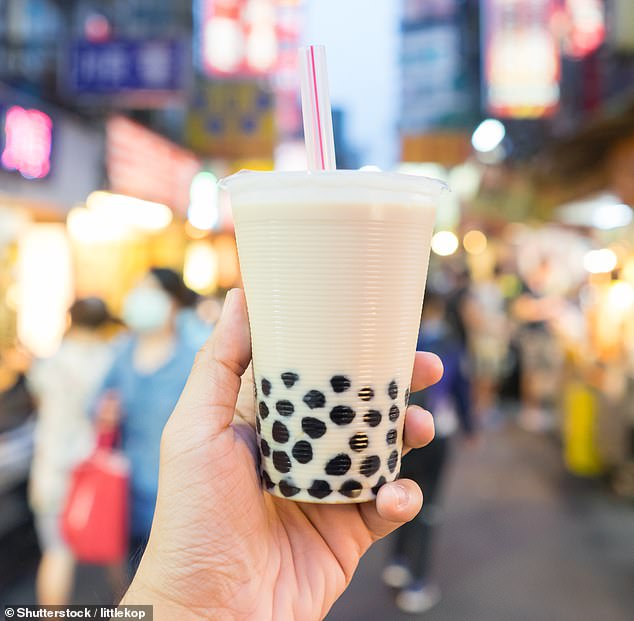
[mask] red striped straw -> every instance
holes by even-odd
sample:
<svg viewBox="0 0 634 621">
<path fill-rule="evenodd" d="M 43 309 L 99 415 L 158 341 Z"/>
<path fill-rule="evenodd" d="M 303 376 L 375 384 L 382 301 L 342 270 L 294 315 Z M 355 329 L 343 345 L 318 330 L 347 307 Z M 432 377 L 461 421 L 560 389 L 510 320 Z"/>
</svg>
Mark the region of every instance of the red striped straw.
<svg viewBox="0 0 634 621">
<path fill-rule="evenodd" d="M 307 156 L 308 169 L 312 171 L 327 170 L 334 170 L 336 166 L 333 131 L 326 58 L 324 46 L 308 46 L 299 50 L 299 62 L 301 77 L 301 89 L 304 132 Z"/>
</svg>

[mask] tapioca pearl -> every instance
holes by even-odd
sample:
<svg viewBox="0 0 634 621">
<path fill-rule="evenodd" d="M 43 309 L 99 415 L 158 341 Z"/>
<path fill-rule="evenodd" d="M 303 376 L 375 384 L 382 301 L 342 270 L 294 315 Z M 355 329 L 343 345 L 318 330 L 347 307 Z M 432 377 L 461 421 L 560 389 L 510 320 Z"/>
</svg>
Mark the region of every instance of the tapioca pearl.
<svg viewBox="0 0 634 621">
<path fill-rule="evenodd" d="M 313 457 L 313 452 L 311 444 L 305 440 L 301 440 L 294 445 L 292 449 L 292 454 L 295 459 L 301 464 L 305 464 L 311 461 Z"/>
<path fill-rule="evenodd" d="M 259 413 L 262 419 L 266 419 L 268 417 L 269 413 L 269 409 L 267 405 L 264 401 L 260 401 L 259 406 Z"/>
<path fill-rule="evenodd" d="M 306 417 L 302 419 L 302 431 L 308 435 L 311 439 L 317 439 L 321 437 L 325 434 L 327 429 L 326 425 L 322 420 L 312 417 Z"/>
<path fill-rule="evenodd" d="M 292 372 L 285 372 L 281 374 L 281 378 L 286 388 L 292 388 L 299 379 L 299 374 Z"/>
<path fill-rule="evenodd" d="M 369 444 L 369 439 L 367 435 L 363 433 L 357 433 L 351 437 L 349 441 L 349 445 L 352 450 L 356 452 L 361 452 L 367 448 Z"/>
<path fill-rule="evenodd" d="M 300 492 L 300 488 L 295 485 L 291 480 L 287 479 L 282 479 L 278 484 L 280 491 L 284 497 L 292 497 Z"/>
<path fill-rule="evenodd" d="M 263 438 L 260 441 L 260 446 L 261 452 L 264 457 L 269 457 L 270 455 L 270 447 L 267 441 Z"/>
<path fill-rule="evenodd" d="M 382 416 L 380 411 L 373 409 L 369 409 L 364 416 L 364 421 L 371 427 L 375 427 L 379 425 L 381 421 Z"/>
<path fill-rule="evenodd" d="M 309 495 L 319 499 L 323 499 L 333 492 L 328 482 L 324 480 L 314 480 L 308 490 Z"/>
<path fill-rule="evenodd" d="M 291 467 L 291 461 L 289 457 L 286 452 L 282 451 L 273 451 L 272 456 L 273 464 L 276 469 L 277 470 L 282 473 L 286 473 L 290 471 Z"/>
<path fill-rule="evenodd" d="M 285 400 L 281 400 L 276 403 L 276 409 L 280 415 L 285 416 L 291 416 L 294 412 L 294 406 L 291 401 Z"/>
<path fill-rule="evenodd" d="M 352 479 L 346 481 L 340 486 L 339 491 L 344 496 L 351 498 L 355 498 L 359 497 L 362 491 L 362 486 L 360 482 Z"/>
<path fill-rule="evenodd" d="M 398 386 L 395 380 L 392 380 L 389 385 L 388 388 L 388 394 L 390 398 L 394 400 L 397 399 L 398 395 Z"/>
<path fill-rule="evenodd" d="M 375 427 L 381 424 L 381 419 L 383 418 L 378 410 L 368 410 L 363 417 L 363 421 L 367 423 L 371 427 Z"/>
<path fill-rule="evenodd" d="M 374 390 L 370 387 L 363 387 L 358 393 L 359 398 L 364 401 L 369 401 L 373 399 L 374 395 Z"/>
<path fill-rule="evenodd" d="M 303 401 L 310 409 L 314 409 L 321 408 L 325 407 L 326 400 L 325 395 L 321 392 L 317 390 L 311 390 L 303 397 Z"/>
<path fill-rule="evenodd" d="M 329 475 L 334 476 L 338 476 L 346 474 L 349 470 L 351 466 L 351 459 L 347 454 L 341 453 L 336 456 L 327 462 L 325 469 L 325 472 Z"/>
<path fill-rule="evenodd" d="M 274 421 L 272 428 L 272 436 L 275 441 L 279 443 L 284 443 L 288 442 L 289 436 L 289 432 L 287 427 L 280 421 Z"/>
<path fill-rule="evenodd" d="M 256 422 L 255 422 L 257 433 L 260 434 L 261 432 L 261 425 L 260 418 L 256 416 Z"/>
<path fill-rule="evenodd" d="M 398 458 L 398 451 L 394 449 L 388 458 L 387 463 L 389 469 L 392 474 L 395 470 L 397 464 Z"/>
<path fill-rule="evenodd" d="M 372 455 L 365 458 L 362 462 L 359 470 L 362 475 L 369 477 L 376 473 L 380 467 L 380 457 L 376 455 Z"/>
<path fill-rule="evenodd" d="M 272 386 L 270 381 L 268 379 L 264 378 L 261 381 L 261 385 L 262 391 L 265 396 L 269 396 L 270 395 Z"/>
<path fill-rule="evenodd" d="M 378 480 L 376 485 L 371 488 L 372 491 L 374 495 L 377 495 L 380 488 L 386 483 L 386 479 L 384 476 L 380 476 Z"/>
<path fill-rule="evenodd" d="M 348 377 L 341 375 L 336 375 L 331 378 L 330 383 L 334 392 L 336 393 L 340 393 L 344 392 L 350 388 L 351 384 L 350 380 Z"/>
<path fill-rule="evenodd" d="M 330 413 L 330 418 L 335 424 L 340 425 L 346 425 L 350 423 L 355 417 L 355 413 L 353 409 L 347 406 L 338 405 L 333 408 Z"/>
<path fill-rule="evenodd" d="M 397 405 L 393 405 L 390 407 L 389 414 L 389 419 L 391 422 L 395 422 L 399 417 L 400 413 L 400 409 Z"/>
<path fill-rule="evenodd" d="M 396 429 L 391 429 L 387 432 L 386 437 L 386 441 L 388 445 L 392 445 L 396 444 L 398 433 Z"/>
<path fill-rule="evenodd" d="M 265 470 L 261 472 L 261 477 L 263 485 L 268 489 L 272 489 L 275 485 L 266 471 Z"/>
</svg>

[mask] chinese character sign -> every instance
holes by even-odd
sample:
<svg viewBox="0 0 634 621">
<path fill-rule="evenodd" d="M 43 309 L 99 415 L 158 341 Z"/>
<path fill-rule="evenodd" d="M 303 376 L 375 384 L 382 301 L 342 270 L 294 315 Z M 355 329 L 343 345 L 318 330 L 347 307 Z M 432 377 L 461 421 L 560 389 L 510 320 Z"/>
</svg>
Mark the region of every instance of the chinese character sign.
<svg viewBox="0 0 634 621">
<path fill-rule="evenodd" d="M 2 167 L 8 170 L 20 172 L 25 178 L 33 179 L 46 177 L 50 171 L 51 159 L 52 133 L 53 124 L 51 118 L 42 111 L 34 109 L 26 109 L 19 106 L 12 106 L 6 112 L 3 126 L 4 132 L 4 146 L 0 160 Z"/>
<path fill-rule="evenodd" d="M 483 33 L 485 87 L 488 109 L 491 114 L 501 117 L 524 118 L 536 118 L 551 115 L 556 110 L 559 101 L 560 55 L 556 38 L 552 30 L 552 20 L 554 5 L 550 0 L 486 0 Z"/>
<path fill-rule="evenodd" d="M 202 70 L 209 75 L 231 76 L 240 75 L 267 75 L 277 68 L 279 49 L 277 22 L 277 0 L 197 0 L 195 7 L 197 60 Z"/>
</svg>

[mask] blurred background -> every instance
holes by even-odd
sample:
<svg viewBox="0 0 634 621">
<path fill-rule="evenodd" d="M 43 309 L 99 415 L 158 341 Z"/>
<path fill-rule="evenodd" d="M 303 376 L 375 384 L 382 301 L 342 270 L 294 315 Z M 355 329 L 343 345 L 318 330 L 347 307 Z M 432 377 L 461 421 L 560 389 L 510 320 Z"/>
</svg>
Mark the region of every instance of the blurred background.
<svg viewBox="0 0 634 621">
<path fill-rule="evenodd" d="M 131 550 L 139 549 L 151 516 L 160 430 L 182 385 L 197 347 L 212 330 L 226 290 L 241 283 L 230 208 L 217 179 L 243 168 L 288 170 L 305 168 L 296 56 L 298 44 L 321 43 L 327 45 L 338 167 L 392 170 L 444 179 L 452 189 L 439 206 L 429 279 L 428 348 L 455 356 L 459 389 L 448 388 L 441 400 L 444 424 L 435 450 L 427 453 L 436 471 L 429 511 L 419 518 L 424 566 L 411 590 L 399 576 L 398 541 L 383 541 L 365 557 L 351 587 L 329 615 L 332 620 L 412 618 L 405 611 L 440 620 L 631 619 L 634 602 L 634 39 L 634 1 L 625 0 L 194 0 L 0 0 L 0 602 L 111 602 L 125 584 L 125 570 L 107 563 L 75 562 L 60 536 L 59 520 L 73 469 L 118 426 L 133 482 Z M 455 434 L 450 410 L 458 414 L 466 432 Z"/>
</svg>

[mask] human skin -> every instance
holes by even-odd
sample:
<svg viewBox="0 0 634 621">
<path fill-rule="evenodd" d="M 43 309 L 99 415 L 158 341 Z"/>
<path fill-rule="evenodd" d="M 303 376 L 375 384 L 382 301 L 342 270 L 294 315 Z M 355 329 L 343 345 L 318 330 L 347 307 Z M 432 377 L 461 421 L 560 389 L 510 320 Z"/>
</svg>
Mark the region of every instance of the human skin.
<svg viewBox="0 0 634 621">
<path fill-rule="evenodd" d="M 121 604 L 153 604 L 155 620 L 296 620 L 306 621 L 322 619 L 348 585 L 362 555 L 370 545 L 416 515 L 422 504 L 422 492 L 413 481 L 399 480 L 383 485 L 374 502 L 336 505 L 300 503 L 263 494 L 258 475 L 252 410 L 235 415 L 240 387 L 251 357 L 249 328 L 243 291 L 237 289 L 230 291 L 214 335 L 199 352 L 183 394 L 165 428 L 162 439 L 158 498 L 150 539 L 138 571 Z M 434 438 L 432 415 L 416 406 L 407 408 L 404 439 L 406 449 L 423 446 Z M 417 353 L 411 389 L 417 391 L 438 381 L 442 374 L 442 364 L 434 354 Z"/>
</svg>

